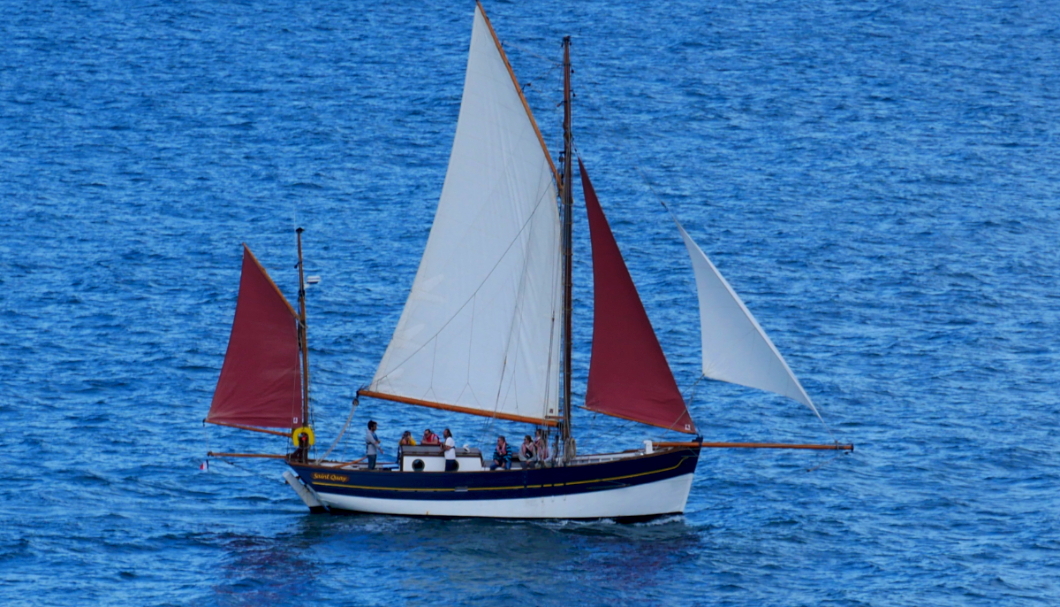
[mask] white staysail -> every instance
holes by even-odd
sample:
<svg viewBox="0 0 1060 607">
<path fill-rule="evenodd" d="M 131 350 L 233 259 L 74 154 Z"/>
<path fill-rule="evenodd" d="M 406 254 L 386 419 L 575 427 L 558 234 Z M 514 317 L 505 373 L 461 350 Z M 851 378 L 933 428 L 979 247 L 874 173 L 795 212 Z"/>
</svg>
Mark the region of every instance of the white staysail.
<svg viewBox="0 0 1060 607">
<path fill-rule="evenodd" d="M 700 308 L 703 375 L 709 378 L 768 391 L 786 396 L 806 405 L 820 418 L 819 412 L 775 346 L 736 293 L 708 258 L 675 218 L 693 265 Z"/>
<path fill-rule="evenodd" d="M 401 318 L 368 391 L 370 395 L 431 406 L 443 406 L 510 419 L 541 420 L 557 414 L 560 344 L 561 268 L 560 227 L 554 169 L 539 132 L 488 21 L 478 6 L 475 13 L 463 98 L 447 174 L 426 248 Z"/>
</svg>

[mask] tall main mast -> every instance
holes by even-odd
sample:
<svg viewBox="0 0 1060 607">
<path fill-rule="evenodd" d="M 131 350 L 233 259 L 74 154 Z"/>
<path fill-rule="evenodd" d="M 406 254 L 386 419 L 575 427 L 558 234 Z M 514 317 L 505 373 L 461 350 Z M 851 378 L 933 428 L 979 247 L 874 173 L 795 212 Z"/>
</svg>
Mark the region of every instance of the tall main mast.
<svg viewBox="0 0 1060 607">
<path fill-rule="evenodd" d="M 572 115 L 571 94 L 570 35 L 563 38 L 564 110 L 563 128 L 564 136 L 564 149 L 561 156 L 562 170 L 561 185 L 563 276 L 563 384 L 562 388 L 563 400 L 563 423 L 561 429 L 563 460 L 568 463 L 573 457 L 574 451 L 571 430 L 572 407 L 571 396 L 572 320 L 572 239 L 573 207 L 572 172 L 573 140 L 571 125 Z"/>
</svg>

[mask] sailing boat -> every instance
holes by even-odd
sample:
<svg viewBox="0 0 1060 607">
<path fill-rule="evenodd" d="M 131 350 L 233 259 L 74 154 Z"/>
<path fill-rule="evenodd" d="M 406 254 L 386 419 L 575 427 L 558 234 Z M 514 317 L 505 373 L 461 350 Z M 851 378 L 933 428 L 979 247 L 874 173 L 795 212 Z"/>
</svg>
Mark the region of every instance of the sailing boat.
<svg viewBox="0 0 1060 607">
<path fill-rule="evenodd" d="M 695 436 L 694 442 L 645 442 L 632 450 L 599 454 L 578 454 L 572 428 L 571 396 L 573 149 L 571 124 L 569 38 L 564 39 L 564 150 L 557 170 L 500 43 L 481 5 L 476 5 L 464 91 L 450 161 L 432 229 L 400 320 L 370 384 L 357 392 L 359 397 L 531 424 L 552 438 L 554 447 L 544 466 L 518 462 L 509 470 L 489 471 L 478 449 L 456 448 L 456 471 L 447 471 L 442 448 L 430 445 L 404 448 L 394 469 L 371 470 L 361 461 L 345 462 L 307 457 L 314 437 L 310 426 L 304 292 L 299 231 L 300 306 L 296 313 L 246 248 L 234 329 L 207 422 L 290 435 L 297 450 L 286 456 L 286 480 L 312 510 L 421 516 L 538 519 L 639 519 L 684 512 L 701 449 L 709 446 L 851 449 L 849 445 L 794 445 L 703 443 L 685 404 L 580 158 L 579 166 L 590 231 L 595 292 L 592 351 L 584 406 L 588 410 Z M 816 408 L 775 347 L 728 284 L 678 223 L 678 228 L 691 257 L 700 301 L 704 376 L 775 392 Z"/>
</svg>

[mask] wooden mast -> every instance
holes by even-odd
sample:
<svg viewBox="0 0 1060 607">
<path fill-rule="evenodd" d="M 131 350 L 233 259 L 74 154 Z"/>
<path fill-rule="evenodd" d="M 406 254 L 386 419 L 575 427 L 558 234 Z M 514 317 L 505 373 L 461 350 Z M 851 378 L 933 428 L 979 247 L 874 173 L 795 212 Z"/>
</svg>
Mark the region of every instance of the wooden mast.
<svg viewBox="0 0 1060 607">
<path fill-rule="evenodd" d="M 571 96 L 570 36 L 566 36 L 563 41 L 564 105 L 563 131 L 564 135 L 564 149 L 561 158 L 562 169 L 561 196 L 562 218 L 563 286 L 563 384 L 562 388 L 563 400 L 563 422 L 561 430 L 563 461 L 568 464 L 574 455 L 574 446 L 571 430 L 572 406 L 571 398 L 572 318 L 572 236 L 573 211 L 572 168 L 573 146 L 571 126 L 572 115 Z"/>
<path fill-rule="evenodd" d="M 299 305 L 299 317 L 298 336 L 302 357 L 303 396 L 302 407 L 302 415 L 303 425 L 310 426 L 309 411 L 309 372 L 306 317 L 306 286 L 305 282 L 301 235 L 304 229 L 300 227 L 296 229 L 299 279 L 299 289 L 298 293 Z"/>
</svg>

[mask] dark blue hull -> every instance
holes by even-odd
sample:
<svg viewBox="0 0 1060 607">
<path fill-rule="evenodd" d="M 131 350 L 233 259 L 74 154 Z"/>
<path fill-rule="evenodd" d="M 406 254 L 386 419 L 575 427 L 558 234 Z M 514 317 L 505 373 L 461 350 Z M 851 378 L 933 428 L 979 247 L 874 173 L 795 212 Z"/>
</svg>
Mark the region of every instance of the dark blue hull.
<svg viewBox="0 0 1060 607">
<path fill-rule="evenodd" d="M 699 456 L 699 447 L 672 449 L 610 461 L 563 467 L 472 472 L 405 472 L 381 470 L 347 469 L 301 464 L 290 464 L 302 482 L 312 490 L 330 511 L 370 512 L 419 516 L 481 516 L 495 518 L 605 518 L 644 517 L 682 512 Z"/>
</svg>

